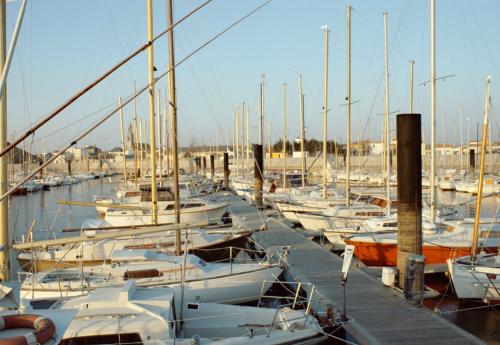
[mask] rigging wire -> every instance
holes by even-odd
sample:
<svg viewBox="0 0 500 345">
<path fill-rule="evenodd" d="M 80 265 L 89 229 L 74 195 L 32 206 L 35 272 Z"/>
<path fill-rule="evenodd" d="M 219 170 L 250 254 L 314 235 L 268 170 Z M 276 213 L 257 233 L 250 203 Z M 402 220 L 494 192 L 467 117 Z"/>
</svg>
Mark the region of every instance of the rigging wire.
<svg viewBox="0 0 500 345">
<path fill-rule="evenodd" d="M 145 50 L 161 37 L 172 30 L 178 25 L 212 1 L 213 0 L 206 0 L 206 1 L 191 11 L 172 25 L 156 36 L 154 38 L 135 50 L 135 51 L 108 70 L 98 78 L 86 86 L 74 95 L 68 100 L 59 106 L 53 111 L 39 120 L 37 122 L 33 127 L 16 139 L 10 144 L 5 147 L 0 153 L 0 157 L 11 150 L 30 135 L 56 116 L 79 98 L 112 74 L 131 60 Z"/>
<path fill-rule="evenodd" d="M 101 118 L 96 123 L 85 130 L 74 140 L 66 145 L 64 148 L 41 165 L 17 184 L 5 193 L 0 196 L 1 201 L 10 195 L 18 188 L 26 182 L 70 148 L 78 143 L 82 139 L 92 132 L 115 114 L 122 109 L 140 95 L 149 89 L 150 86 L 155 84 L 164 77 L 172 70 L 184 63 L 194 55 L 209 45 L 227 32 L 264 7 L 274 0 L 268 0 L 237 20 L 187 55 L 164 73 L 154 78 L 153 82 L 150 85 L 149 83 L 135 93 L 127 97 L 127 99 L 119 106 L 112 111 Z"/>
</svg>

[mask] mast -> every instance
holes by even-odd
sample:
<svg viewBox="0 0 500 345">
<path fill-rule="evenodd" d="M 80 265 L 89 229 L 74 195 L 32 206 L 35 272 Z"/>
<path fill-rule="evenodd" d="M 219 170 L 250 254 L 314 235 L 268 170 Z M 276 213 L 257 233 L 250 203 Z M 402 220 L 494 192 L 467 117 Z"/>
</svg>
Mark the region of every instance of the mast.
<svg viewBox="0 0 500 345">
<path fill-rule="evenodd" d="M 272 146 L 271 129 L 271 120 L 269 120 L 268 137 L 268 144 L 269 142 L 268 149 L 268 154 L 269 158 L 268 163 L 268 168 L 270 172 L 271 170 L 271 162 Z"/>
<path fill-rule="evenodd" d="M 235 140 L 236 132 L 236 118 L 235 111 L 233 108 L 233 120 L 232 133 L 232 137 L 233 155 L 233 165 L 235 164 L 236 154 L 236 138 Z"/>
<path fill-rule="evenodd" d="M 431 195 L 431 220 L 434 224 L 436 217 L 436 175 L 436 164 L 435 157 L 436 135 L 435 131 L 436 121 L 436 103 L 435 105 L 436 89 L 435 79 L 436 73 L 436 64 L 435 59 L 436 55 L 435 36 L 435 0 L 430 0 L 431 24 L 430 22 L 431 36 L 431 79 L 430 77 L 431 85 L 431 179 L 430 183 Z"/>
<path fill-rule="evenodd" d="M 241 146 L 242 164 L 243 177 L 246 178 L 247 170 L 247 164 L 245 152 L 246 137 L 246 133 L 245 126 L 246 128 L 245 113 L 245 104 L 243 100 L 242 102 L 242 142 Z"/>
<path fill-rule="evenodd" d="M 483 187 L 484 166 L 485 162 L 485 153 L 488 134 L 489 104 L 490 106 L 490 76 L 487 79 L 487 84 L 485 101 L 484 110 L 483 127 L 482 142 L 480 163 L 480 167 L 478 187 L 476 205 L 476 210 L 474 219 L 474 223 L 473 240 L 471 248 L 471 261 L 474 261 L 475 259 L 478 246 L 479 226 L 481 206 Z"/>
<path fill-rule="evenodd" d="M 0 245 L 4 248 L 0 252 L 0 279 L 6 281 L 9 279 L 10 265 L 8 217 L 8 198 L 5 198 L 0 201 Z M 4 150 L 7 145 L 7 87 L 4 87 L 0 96 L 0 149 Z M 0 66 L 3 71 L 6 59 L 6 0 L 0 0 Z M 8 173 L 7 169 L 8 161 L 8 156 L 4 155 L 0 157 L 0 192 L 2 196 L 8 191 Z"/>
<path fill-rule="evenodd" d="M 415 61 L 411 60 L 410 61 L 410 113 L 413 113 L 413 69 Z"/>
<path fill-rule="evenodd" d="M 136 188 L 138 184 L 138 168 L 139 170 L 138 163 L 138 133 L 137 112 L 137 105 L 136 96 L 137 94 L 136 81 L 134 81 L 134 115 L 133 119 L 134 143 L 134 168 L 135 170 L 134 177 Z"/>
<path fill-rule="evenodd" d="M 118 102 L 120 109 L 120 120 L 121 134 L 121 138 L 123 157 L 123 171 L 125 182 L 125 186 L 128 186 L 128 178 L 126 162 L 126 146 L 124 136 L 124 131 L 123 114 L 122 101 L 121 97 L 118 98 Z"/>
<path fill-rule="evenodd" d="M 174 42 L 174 31 L 173 29 L 168 32 L 169 60 L 169 98 L 171 118 L 172 151 L 173 161 L 173 179 L 174 189 L 175 211 L 175 215 L 176 223 L 180 223 L 180 211 L 179 188 L 179 174 L 178 151 L 177 115 L 175 81 L 175 71 L 174 67 L 175 65 Z M 172 0 L 168 0 L 168 21 L 167 26 L 170 27 L 173 25 L 173 9 Z M 180 230 L 176 230 L 176 255 L 180 255 L 181 251 L 181 235 Z"/>
<path fill-rule="evenodd" d="M 148 67 L 149 97 L 149 112 L 150 142 L 151 176 L 151 185 L 152 207 L 152 223 L 157 225 L 157 196 L 156 173 L 156 149 L 155 126 L 154 91 L 155 93 L 154 84 L 154 68 L 153 45 L 148 46 Z M 152 0 L 147 0 L 147 10 L 148 28 L 147 33 L 148 37 L 148 41 L 152 41 L 153 37 L 153 9 Z"/>
<path fill-rule="evenodd" d="M 300 123 L 300 136 L 301 158 L 301 179 L 302 191 L 304 191 L 305 185 L 305 167 L 304 142 L 304 107 L 303 103 L 304 99 L 302 91 L 302 76 L 303 75 L 299 74 L 299 80 L 298 84 L 299 88 L 299 101 Z"/>
<path fill-rule="evenodd" d="M 240 145 L 239 120 L 240 116 L 239 109 L 239 104 L 236 108 L 235 112 L 236 120 L 236 176 L 239 176 L 240 164 L 240 157 L 239 153 L 240 149 Z"/>
<path fill-rule="evenodd" d="M 142 115 L 139 120 L 139 149 L 140 153 L 139 157 L 140 159 L 139 164 L 140 162 L 141 177 L 144 176 L 145 172 L 143 166 L 144 157 L 143 156 L 143 122 Z"/>
<path fill-rule="evenodd" d="M 461 104 L 459 108 L 460 118 L 460 173 L 462 173 L 463 169 L 463 121 L 462 106 Z"/>
<path fill-rule="evenodd" d="M 351 149 L 350 128 L 351 106 L 351 70 L 350 66 L 351 62 L 351 23 L 350 16 L 351 8 L 349 4 L 347 7 L 347 90 L 346 121 L 346 129 L 347 133 L 346 138 L 346 149 L 347 153 L 346 162 L 346 205 L 349 206 L 350 204 L 350 161 Z"/>
<path fill-rule="evenodd" d="M 323 198 L 326 199 L 327 197 L 327 123 L 328 101 L 328 72 L 329 36 L 329 30 L 327 25 L 322 27 L 324 34 L 324 66 L 323 103 Z"/>
<path fill-rule="evenodd" d="M 445 122 L 445 112 L 443 109 L 442 114 L 442 123 L 443 135 L 443 139 L 442 137 L 444 147 L 443 154 L 443 167 L 444 173 L 446 170 L 446 159 L 447 157 L 446 150 L 447 144 L 446 146 L 446 141 Z"/>
<path fill-rule="evenodd" d="M 386 212 L 388 216 L 390 215 L 391 205 L 390 182 L 391 165 L 390 164 L 390 128 L 389 105 L 389 87 L 388 54 L 387 23 L 388 12 L 383 12 L 384 20 L 384 45 L 385 77 L 385 94 L 384 107 L 386 128 L 386 165 L 387 169 L 386 174 L 386 186 L 387 208 Z"/>
<path fill-rule="evenodd" d="M 489 126 L 489 174 L 492 175 L 494 174 L 493 167 L 493 159 L 492 152 L 493 154 L 492 136 L 492 126 Z M 491 112 L 489 115 L 489 122 L 491 122 Z"/>
<path fill-rule="evenodd" d="M 249 143 L 249 109 L 247 106 L 246 111 L 246 170 L 247 174 L 248 174 L 250 170 L 250 166 L 249 150 L 250 152 Z"/>
<path fill-rule="evenodd" d="M 158 138 L 158 153 L 159 181 L 159 185 L 162 186 L 162 172 L 163 168 L 162 161 L 163 161 L 162 154 L 162 125 L 161 104 L 161 91 L 159 88 L 157 91 L 158 96 L 157 103 L 157 116 Z"/>
<path fill-rule="evenodd" d="M 167 104 L 167 100 L 166 89 L 165 87 L 164 93 L 163 116 L 163 132 L 164 134 L 162 150 L 163 148 L 163 155 L 164 163 L 166 174 L 165 182 L 167 187 L 169 186 L 169 145 L 168 140 L 169 142 L 168 129 L 168 123 Z"/>
<path fill-rule="evenodd" d="M 283 166 L 283 183 L 282 187 L 285 191 L 286 189 L 286 171 L 287 167 L 286 165 L 287 161 L 286 152 L 286 87 L 286 83 L 285 82 L 282 86 L 283 98 L 283 144 L 282 146 L 284 163 Z"/>
<path fill-rule="evenodd" d="M 260 111 L 259 132 L 259 144 L 263 146 L 264 139 L 263 141 L 263 136 L 264 116 L 264 80 L 265 76 L 263 73 L 261 77 L 260 90 Z"/>
</svg>

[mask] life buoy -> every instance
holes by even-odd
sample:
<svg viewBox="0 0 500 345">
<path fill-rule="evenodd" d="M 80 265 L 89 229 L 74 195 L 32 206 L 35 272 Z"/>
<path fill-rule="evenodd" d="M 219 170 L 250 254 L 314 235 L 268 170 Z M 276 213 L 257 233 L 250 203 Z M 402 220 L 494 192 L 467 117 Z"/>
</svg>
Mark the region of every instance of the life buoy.
<svg viewBox="0 0 500 345">
<path fill-rule="evenodd" d="M 6 329 L 27 328 L 33 329 L 34 331 L 21 336 L 16 336 L 3 339 L 0 339 L 0 345 L 26 345 L 45 344 L 54 336 L 56 329 L 53 321 L 45 317 L 33 314 L 20 314 L 16 315 L 12 315 L 0 316 L 0 330 Z"/>
</svg>

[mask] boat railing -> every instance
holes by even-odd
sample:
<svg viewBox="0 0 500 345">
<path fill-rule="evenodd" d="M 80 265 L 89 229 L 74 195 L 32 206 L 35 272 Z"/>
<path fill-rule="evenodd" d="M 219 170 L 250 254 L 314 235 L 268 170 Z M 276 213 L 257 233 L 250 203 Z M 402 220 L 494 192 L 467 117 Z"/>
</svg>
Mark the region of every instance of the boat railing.
<svg viewBox="0 0 500 345">
<path fill-rule="evenodd" d="M 269 327 L 266 335 L 269 336 L 272 330 L 280 320 L 277 321 L 277 316 L 280 309 L 287 307 L 296 310 L 300 309 L 305 311 L 304 326 L 306 325 L 310 317 L 315 317 L 319 320 L 326 320 L 332 312 L 332 308 L 331 303 L 324 303 L 327 299 L 319 292 L 313 284 L 308 282 L 286 281 L 273 281 L 265 280 L 262 282 L 261 293 L 257 304 L 258 308 L 262 304 L 264 299 L 270 299 L 276 301 L 278 301 L 279 305 L 274 316 L 273 321 Z M 277 284 L 281 286 L 282 289 L 290 293 L 285 295 L 268 294 L 264 293 L 272 284 Z M 334 323 L 334 318 L 332 317 L 329 322 Z M 284 299 L 287 303 L 281 303 Z"/>
</svg>

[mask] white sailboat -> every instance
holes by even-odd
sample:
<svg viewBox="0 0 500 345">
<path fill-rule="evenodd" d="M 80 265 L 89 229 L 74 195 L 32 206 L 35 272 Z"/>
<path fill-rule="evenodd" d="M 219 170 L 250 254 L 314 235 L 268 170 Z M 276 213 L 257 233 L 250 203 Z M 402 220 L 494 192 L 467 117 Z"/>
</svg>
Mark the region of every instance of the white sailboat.
<svg viewBox="0 0 500 345">
<path fill-rule="evenodd" d="M 265 293 L 282 272 L 283 263 L 280 256 L 276 259 L 273 255 L 278 253 L 269 252 L 269 256 L 261 260 L 248 263 L 208 263 L 194 255 L 179 256 L 156 253 L 150 250 L 117 250 L 111 255 L 110 262 L 102 265 L 50 270 L 43 272 L 19 274 L 25 277 L 20 289 L 22 300 L 32 301 L 65 299 L 85 295 L 99 287 L 114 287 L 123 285 L 129 280 L 134 279 L 137 286 L 146 287 L 157 287 L 168 286 L 174 289 L 175 293 L 180 293 L 180 289 L 184 287 L 184 297 L 186 301 L 194 301 L 198 299 L 205 302 L 216 302 L 236 304 L 255 300 L 261 293 Z"/>
<path fill-rule="evenodd" d="M 313 344 L 321 342 L 326 338 L 315 318 L 305 311 L 288 308 L 266 308 L 229 305 L 196 301 L 184 303 L 178 307 L 177 299 L 183 299 L 173 290 L 167 287 L 153 289 L 137 287 L 134 281 L 130 280 L 124 286 L 108 288 L 99 288 L 87 295 L 69 300 L 48 309 L 26 310 L 5 310 L 0 313 L 0 319 L 7 320 L 0 334 L 0 341 L 7 344 L 20 343 L 60 344 L 64 345 L 75 344 L 182 344 L 186 345 L 199 344 Z M 34 327 L 34 332 L 26 334 L 26 327 Z"/>
<path fill-rule="evenodd" d="M 476 211 L 474 221 L 474 226 L 471 240 L 472 244 L 470 252 L 470 255 L 447 260 L 448 267 L 450 275 L 457 297 L 468 299 L 481 299 L 487 302 L 496 302 L 500 301 L 500 254 L 498 251 L 498 234 L 491 229 L 497 225 L 499 221 L 493 220 L 487 229 L 481 228 L 481 224 L 486 223 L 487 227 L 489 222 L 480 217 L 483 192 L 484 187 L 483 183 L 485 163 L 485 155 L 489 120 L 490 102 L 490 79 L 488 76 L 484 111 L 482 144 L 479 179 L 477 185 L 477 192 Z M 496 240 L 496 245 L 497 253 L 487 254 L 482 251 L 488 251 L 488 247 L 479 242 L 482 236 L 486 236 L 488 240 L 492 241 Z M 481 244 L 482 253 L 477 254 L 478 248 Z"/>
</svg>

